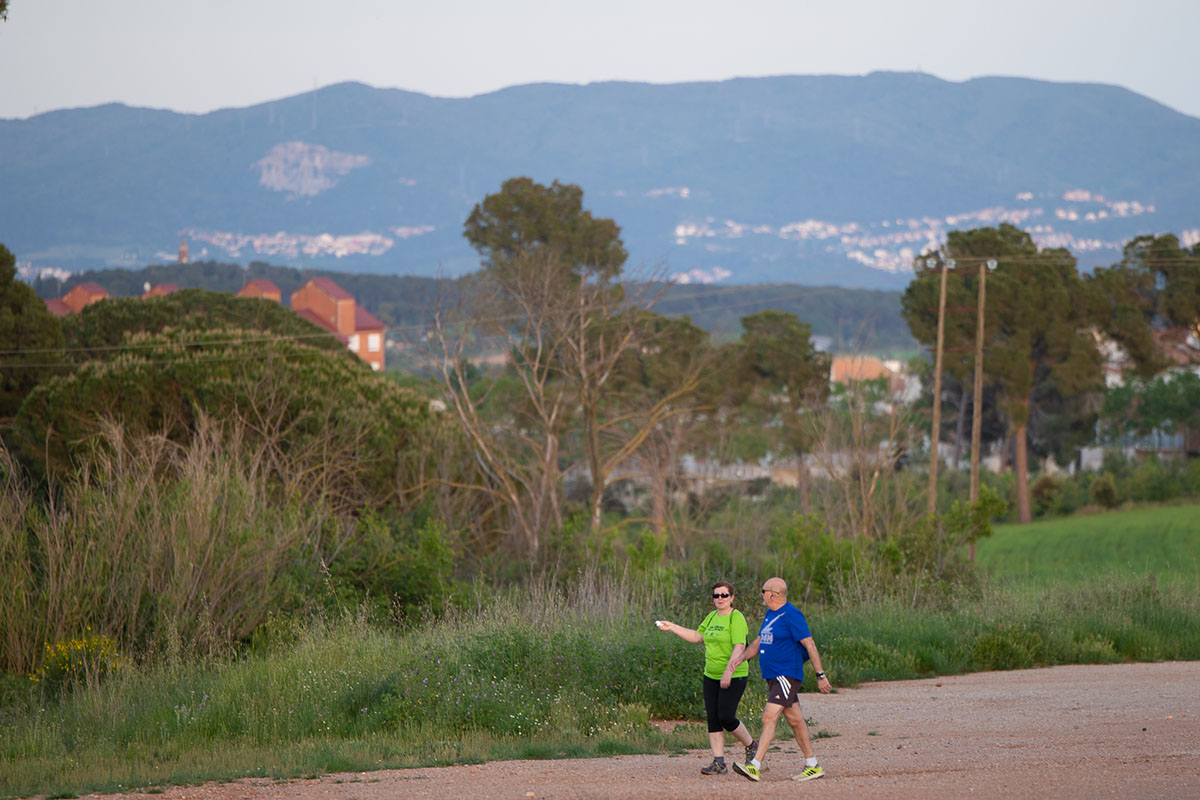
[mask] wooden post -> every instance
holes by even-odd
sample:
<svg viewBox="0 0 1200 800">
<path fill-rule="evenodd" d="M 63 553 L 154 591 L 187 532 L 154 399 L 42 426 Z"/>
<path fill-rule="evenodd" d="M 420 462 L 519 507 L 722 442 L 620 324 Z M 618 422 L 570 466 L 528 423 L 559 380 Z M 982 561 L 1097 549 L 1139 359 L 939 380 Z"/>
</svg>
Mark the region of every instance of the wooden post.
<svg viewBox="0 0 1200 800">
<path fill-rule="evenodd" d="M 988 270 L 995 268 L 996 260 L 988 260 L 979 264 L 979 280 L 977 304 L 977 328 L 974 373 L 973 411 L 971 449 L 971 467 L 969 497 L 969 502 L 974 504 L 978 500 L 980 477 L 980 462 L 982 410 L 983 362 L 983 349 L 985 334 L 986 275 Z M 975 544 L 973 540 L 969 547 L 969 557 L 972 563 L 975 559 Z"/>
<path fill-rule="evenodd" d="M 947 281 L 949 261 L 944 259 L 941 271 L 935 359 L 930 463 L 928 513 L 935 514 L 937 501 L 937 480 L 939 453 L 942 372 L 944 344 L 944 329 Z"/>
</svg>

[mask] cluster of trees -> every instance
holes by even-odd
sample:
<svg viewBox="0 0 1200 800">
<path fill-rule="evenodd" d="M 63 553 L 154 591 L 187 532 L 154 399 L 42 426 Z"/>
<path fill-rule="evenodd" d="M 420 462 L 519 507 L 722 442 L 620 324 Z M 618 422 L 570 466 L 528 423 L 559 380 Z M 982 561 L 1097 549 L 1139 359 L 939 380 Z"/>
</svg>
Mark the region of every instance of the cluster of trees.
<svg viewBox="0 0 1200 800">
<path fill-rule="evenodd" d="M 744 335 L 736 343 L 717 345 L 686 317 L 667 317 L 652 310 L 664 287 L 653 275 L 632 281 L 623 272 L 627 255 L 613 220 L 595 218 L 582 206 L 582 189 L 566 184 L 541 185 L 527 178 L 513 178 L 477 205 L 465 223 L 464 236 L 482 255 L 484 268 L 462 292 L 459 306 L 441 309 L 434 324 L 444 393 L 480 472 L 472 489 L 498 506 L 490 518 L 513 535 L 522 554 L 537 556 L 545 532 L 562 529 L 567 508 L 564 469 L 579 464 L 588 527 L 599 529 L 606 492 L 615 484 L 636 475 L 646 475 L 652 488 L 651 523 L 660 530 L 666 526 L 671 489 L 678 483 L 681 458 L 729 450 L 730 419 L 752 416 L 767 435 L 741 445 L 741 455 L 772 448 L 801 453 L 808 443 L 793 423 L 800 407 L 819 400 L 827 387 L 829 358 L 812 347 L 810 328 L 788 313 L 766 311 L 743 318 Z M 497 377 L 480 376 L 463 356 L 477 335 L 504 344 L 509 353 L 507 372 Z"/>
<path fill-rule="evenodd" d="M 443 397 L 459 427 L 464 467 L 422 484 L 468 488 L 499 505 L 480 516 L 479 500 L 464 503 L 470 519 L 515 532 L 522 552 L 537 553 L 543 532 L 562 528 L 571 484 L 584 487 L 587 524 L 599 527 L 605 495 L 613 485 L 640 473 L 651 484 L 650 522 L 664 529 L 684 454 L 737 460 L 769 453 L 799 455 L 811 450 L 818 434 L 809 410 L 825 405 L 829 359 L 813 347 L 810 327 L 788 312 L 764 311 L 742 317 L 739 339 L 720 343 L 688 318 L 657 313 L 666 289 L 654 276 L 625 275 L 626 254 L 616 224 L 584 210 L 580 187 L 516 178 L 479 203 L 465 223 L 464 235 L 483 256 L 483 271 L 460 282 L 453 300 L 431 319 L 439 352 L 428 363 L 440 365 Z M 1184 249 L 1172 235 L 1131 241 L 1120 264 L 1083 276 L 1066 250 L 1039 250 L 1025 231 L 1004 226 L 952 233 L 938 254 L 917 260 L 915 277 L 903 296 L 903 315 L 916 339 L 931 346 L 936 331 L 937 279 L 943 262 L 967 267 L 949 283 L 949 307 L 971 311 L 977 290 L 973 264 L 994 258 L 986 308 L 984 442 L 1011 442 L 1020 517 L 1029 518 L 1029 456 L 1055 455 L 1061 463 L 1094 438 L 1097 420 L 1104 417 L 1114 432 L 1139 432 L 1192 422 L 1187 382 L 1149 381 L 1164 368 L 1155 332 L 1194 325 L 1200 313 L 1196 248 Z M 12 254 L 0 249 L 0 338 L 9 348 L 0 382 L 0 406 L 10 447 L 42 473 L 70 468 L 101 416 L 142 433 L 157 431 L 181 441 L 201 412 L 246 419 L 268 385 L 352 387 L 329 370 L 349 370 L 352 360 L 331 337 L 277 305 L 192 289 L 156 301 L 111 300 L 58 323 L 15 276 Z M 970 404 L 975 313 L 947 315 L 945 403 L 953 412 L 940 436 L 961 444 Z M 1103 343 L 1119 343 L 1143 379 L 1104 398 Z M 509 352 L 509 366 L 502 376 L 484 376 L 467 361 L 466 353 L 499 346 Z M 798 458 L 801 507 L 809 508 L 807 474 Z M 303 361 L 326 377 L 300 377 L 287 372 Z M 278 408 L 321 408 L 320 402 L 278 399 Z M 281 358 L 250 358 L 249 352 L 279 351 Z"/>
<path fill-rule="evenodd" d="M 1171 434 L 1191 430 L 1200 431 L 1200 376 L 1193 372 L 1185 371 L 1177 374 L 1161 374 L 1148 379 L 1137 377 L 1119 386 L 1109 388 L 1099 414 L 1107 440 L 1117 441 L 1130 437 L 1144 437 L 1156 434 Z"/>
<path fill-rule="evenodd" d="M 62 282 L 48 275 L 34 279 L 31 284 L 41 297 L 61 296 L 79 283 L 92 282 L 104 287 L 112 297 L 136 297 L 141 295 L 146 284 L 169 283 L 221 293 L 235 293 L 252 280 L 267 280 L 279 287 L 285 299 L 308 280 L 319 277 L 329 278 L 360 300 L 371 311 L 391 326 L 423 327 L 429 323 L 429 310 L 436 305 L 438 297 L 453 292 L 453 280 L 410 276 L 356 274 L 324 270 L 304 269 L 272 265 L 258 260 L 246 265 L 207 260 L 183 264 L 171 263 L 148 266 L 138 270 L 114 269 L 95 270 L 71 276 Z"/>
<path fill-rule="evenodd" d="M 105 426 L 114 425 L 135 439 L 158 435 L 183 446 L 195 433 L 203 416 L 238 428 L 254 440 L 268 443 L 280 462 L 278 473 L 288 486 L 293 475 L 307 475 L 305 492 L 320 494 L 339 508 L 388 504 L 393 483 L 377 463 L 395 461 L 418 417 L 429 414 L 423 398 L 384 379 L 377 379 L 329 333 L 274 302 L 190 289 L 152 300 L 120 298 L 89 305 L 81 314 L 55 319 L 24 285 L 15 284 L 4 294 L 22 310 L 10 323 L 28 334 L 3 340 L 26 346 L 5 361 L 5 441 L 38 478 L 64 478 L 85 467 L 91 456 L 91 443 Z"/>
<path fill-rule="evenodd" d="M 186 646 L 222 648 L 247 636 L 270 615 L 363 598 L 398 609 L 438 596 L 453 567 L 452 535 L 427 511 L 437 495 L 433 466 L 454 436 L 447 419 L 431 410 L 428 397 L 370 369 L 330 334 L 276 303 L 189 288 L 159 299 L 106 299 L 60 321 L 16 274 L 11 253 L 0 245 L 0 403 L 0 584 L 0 616 L 17 621 L 0 640 L 0 670 L 27 670 L 45 644 L 88 627 L 114 637 L 127 652 L 171 646 L 172 637 L 182 637 Z"/>
<path fill-rule="evenodd" d="M 1006 223 L 999 227 L 952 232 L 939 252 L 915 261 L 915 277 L 903 295 L 903 312 L 917 340 L 930 347 L 936 341 L 939 280 L 943 264 L 951 262 L 964 269 L 948 282 L 945 328 L 945 398 L 958 410 L 955 440 L 961 443 L 963 420 L 969 412 L 968 386 L 973 379 L 976 326 L 977 269 L 980 262 L 994 260 L 997 266 L 986 278 L 984 383 L 987 388 L 984 407 L 993 411 L 984 439 L 1006 437 L 1011 443 L 1017 483 L 1016 500 L 1020 520 L 1030 521 L 1029 451 L 1069 464 L 1080 448 L 1094 441 L 1106 394 L 1104 367 L 1116 344 L 1134 374 L 1148 380 L 1169 366 L 1156 342 L 1166 330 L 1193 330 L 1200 321 L 1200 247 L 1185 249 L 1173 235 L 1139 237 L 1126 245 L 1121 263 L 1083 275 L 1067 249 L 1038 249 L 1028 233 Z M 1135 410 L 1134 395 L 1129 395 L 1126 410 Z"/>
<path fill-rule="evenodd" d="M 723 286 L 673 285 L 667 288 L 656 308 L 662 313 L 672 316 L 686 316 L 721 342 L 737 339 L 741 331 L 741 318 L 756 311 L 773 310 L 789 313 L 806 322 L 814 335 L 827 338 L 832 352 L 859 351 L 877 353 L 911 352 L 917 346 L 899 310 L 899 292 L 827 286 L 798 286 L 794 284 Z"/>
<path fill-rule="evenodd" d="M 920 563 L 921 574 L 949 575 L 952 549 L 980 534 L 1003 503 L 990 493 L 974 508 L 956 507 L 939 519 L 926 518 L 915 484 L 894 471 L 906 445 L 925 430 L 879 386 L 830 392 L 830 358 L 814 346 L 811 326 L 786 311 L 764 310 L 741 317 L 736 340 L 713 336 L 686 316 L 660 314 L 667 284 L 655 275 L 630 276 L 618 225 L 587 212 L 580 187 L 514 177 L 475 206 L 463 232 L 482 257 L 482 269 L 433 306 L 425 360 L 436 378 L 373 374 L 333 337 L 277 304 L 193 288 L 155 299 L 109 299 L 59 321 L 15 274 L 14 256 L 0 244 L 0 548 L 21 608 L 44 608 L 43 618 L 86 621 L 113 610 L 77 604 L 71 614 L 54 616 L 65 595 L 50 593 L 38 576 L 57 569 L 114 575 L 78 550 L 102 525 L 132 537 L 158 513 L 155 581 L 137 589 L 137 607 L 184 607 L 195 597 L 171 597 L 187 562 L 175 531 L 195 524 L 188 507 L 211 509 L 246 564 L 301 605 L 324 578 L 342 578 L 362 595 L 399 603 L 407 589 L 434 596 L 460 555 L 537 564 L 573 529 L 602 534 L 607 503 L 635 477 L 649 486 L 645 517 L 623 516 L 650 531 L 638 559 L 659 559 L 671 532 L 688 531 L 697 520 L 682 465 L 687 458 L 729 464 L 772 456 L 796 463 L 799 510 L 817 512 L 795 530 L 871 542 L 882 564 Z M 1120 434 L 1197 424 L 1200 379 L 1185 375 L 1166 380 L 1158 338 L 1200 323 L 1200 247 L 1187 250 L 1171 235 L 1134 240 L 1119 264 L 1083 276 L 1066 250 L 1038 250 L 1026 232 L 1006 226 L 952 233 L 943 249 L 920 262 L 903 299 L 903 313 L 917 341 L 933 344 L 940 264 L 998 261 L 987 283 L 984 441 L 1011 440 L 1020 518 L 1030 518 L 1029 453 L 1061 457 L 1095 438 L 1098 419 Z M 937 438 L 961 438 L 973 368 L 975 272 L 969 268 L 950 282 L 950 314 L 946 328 L 946 402 L 960 413 Z M 241 636 L 267 611 L 248 591 L 208 610 Z M 1118 343 L 1140 378 L 1106 395 L 1103 368 L 1108 343 Z M 0 656 L 24 659 L 49 632 L 29 630 Z M 468 357 L 485 349 L 507 353 L 503 369 L 483 372 Z M 218 598 L 223 572 L 212 570 L 209 585 L 190 575 L 196 597 Z M 154 624 L 125 629 L 115 611 L 107 626 L 129 637 L 150 637 Z M 809 480 L 807 462 L 822 466 L 822 480 Z M 281 526 L 298 535 L 279 540 Z"/>
<path fill-rule="evenodd" d="M 480 203 L 465 224 L 465 234 L 485 258 L 482 272 L 461 281 L 453 300 L 432 319 L 441 383 L 371 373 L 330 335 L 276 304 L 196 288 L 159 298 L 107 299 L 59 321 L 15 274 L 13 254 L 0 249 L 0 341 L 5 342 L 1 471 L 10 510 L 0 536 L 24 608 L 44 608 L 43 619 L 83 620 L 143 645 L 155 637 L 155 620 L 127 628 L 110 606 L 77 604 L 69 614 L 52 609 L 64 596 L 39 587 L 42 570 L 94 567 L 77 549 L 102 517 L 133 540 L 153 498 L 174 497 L 174 510 L 155 526 L 156 580 L 130 591 L 131 602 L 164 609 L 177 603 L 167 596 L 183 563 L 169 555 L 182 541 L 171 534 L 186 506 L 244 508 L 247 524 L 225 533 L 248 559 L 257 547 L 274 554 L 259 579 L 297 585 L 289 596 L 302 598 L 317 572 L 281 573 L 287 563 L 323 564 L 369 593 L 396 598 L 390 575 L 423 586 L 404 565 L 436 564 L 432 580 L 447 573 L 447 552 L 498 553 L 536 559 L 576 513 L 593 530 L 599 529 L 606 496 L 615 484 L 640 473 L 653 479 L 651 522 L 660 530 L 669 526 L 683 456 L 719 452 L 743 457 L 803 451 L 809 441 L 794 423 L 798 410 L 826 392 L 829 359 L 812 346 L 811 329 L 792 315 L 771 310 L 747 316 L 739 342 L 718 344 L 689 321 L 650 310 L 667 285 L 653 275 L 634 282 L 623 273 L 627 256 L 616 224 L 585 211 L 579 187 L 514 179 Z M 209 610 L 242 634 L 271 605 L 231 599 L 213 583 L 196 596 L 228 598 Z M 464 357 L 483 346 L 508 350 L 509 365 L 498 375 L 481 375 Z M 28 630 L 4 657 L 29 660 L 32 643 L 54 632 Z M 273 518 L 296 518 L 296 538 L 272 538 Z"/>
<path fill-rule="evenodd" d="M 899 292 L 826 286 L 767 285 L 711 286 L 673 284 L 656 288 L 663 290 L 656 308 L 666 316 L 685 316 L 719 341 L 734 341 L 741 333 L 741 317 L 760 310 L 777 310 L 790 313 L 808 322 L 814 334 L 828 338 L 834 351 L 900 352 L 913 350 L 916 345 L 899 310 Z M 112 297 L 140 296 L 146 284 L 168 283 L 234 294 L 250 280 L 267 279 L 279 287 L 285 299 L 311 277 L 330 277 L 391 327 L 398 340 L 416 339 L 432 325 L 432 313 L 441 299 L 453 303 L 461 283 L 470 284 L 470 280 L 411 276 L 362 274 L 284 267 L 253 260 L 248 266 L 214 261 L 195 261 L 186 265 L 172 263 L 148 266 L 138 270 L 110 269 L 88 271 L 61 281 L 49 276 L 36 278 L 30 283 L 41 297 L 61 296 L 79 283 L 92 282 L 104 287 Z"/>
<path fill-rule="evenodd" d="M 274 303 L 192 288 L 154 299 L 108 299 L 59 321 L 16 275 L 13 255 L 0 246 L 0 340 L 3 344 L 0 552 L 14 591 L 0 609 L 33 621 L 0 644 L 0 656 L 10 667 L 35 661 L 38 644 L 75 625 L 93 625 L 131 647 L 166 646 L 171 608 L 201 610 L 198 624 L 219 623 L 228 637 L 244 637 L 270 611 L 304 606 L 329 577 L 387 605 L 407 602 L 407 591 L 437 586 L 454 567 L 455 553 L 536 559 L 575 513 L 597 531 L 608 489 L 637 473 L 653 477 L 652 521 L 660 530 L 668 525 L 681 461 L 686 454 L 801 452 L 809 442 L 793 423 L 797 410 L 825 393 L 829 359 L 812 348 L 810 327 L 780 311 L 749 315 L 740 342 L 717 344 L 691 321 L 652 312 L 663 281 L 628 281 L 622 273 L 627 256 L 616 224 L 584 211 L 579 187 L 514 179 L 483 201 L 467 221 L 464 232 L 485 258 L 483 271 L 463 281 L 455 305 L 434 315 L 442 384 L 372 373 L 327 333 Z M 511 358 L 502 374 L 483 376 L 462 356 L 485 339 L 503 343 Z M 130 584 L 130 558 L 144 559 L 152 574 Z M 244 564 L 245 579 L 232 580 L 223 565 Z M 205 541 L 215 549 L 203 558 L 186 555 Z M 95 589 L 72 597 L 68 587 L 77 582 Z M 564 488 L 582 473 L 578 497 Z"/>
</svg>

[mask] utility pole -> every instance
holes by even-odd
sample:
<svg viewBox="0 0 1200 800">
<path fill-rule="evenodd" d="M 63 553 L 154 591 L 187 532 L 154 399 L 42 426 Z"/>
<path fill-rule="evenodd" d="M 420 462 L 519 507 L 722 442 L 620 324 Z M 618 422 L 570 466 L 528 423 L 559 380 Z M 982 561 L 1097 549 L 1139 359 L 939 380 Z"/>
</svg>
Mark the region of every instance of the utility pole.
<svg viewBox="0 0 1200 800">
<path fill-rule="evenodd" d="M 977 502 L 979 492 L 982 409 L 983 357 L 985 327 L 986 277 L 989 270 L 994 270 L 998 262 L 994 259 L 980 262 L 978 281 L 976 349 L 975 353 L 971 455 L 971 467 L 969 497 L 969 503 Z M 970 561 L 975 561 L 975 544 L 972 540 L 969 549 Z"/>
<path fill-rule="evenodd" d="M 931 438 L 931 452 L 929 476 L 928 514 L 936 514 L 937 496 L 937 478 L 939 455 L 938 443 L 940 438 L 941 394 L 947 278 L 949 269 L 953 262 L 952 260 L 943 260 L 941 269 L 935 361 Z"/>
</svg>

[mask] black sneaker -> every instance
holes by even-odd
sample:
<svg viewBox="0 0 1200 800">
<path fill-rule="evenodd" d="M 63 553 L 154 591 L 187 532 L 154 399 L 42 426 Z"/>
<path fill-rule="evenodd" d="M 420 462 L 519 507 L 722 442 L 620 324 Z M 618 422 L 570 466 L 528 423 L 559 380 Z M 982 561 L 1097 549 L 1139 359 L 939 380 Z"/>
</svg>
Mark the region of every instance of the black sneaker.
<svg viewBox="0 0 1200 800">
<path fill-rule="evenodd" d="M 756 756 L 759 742 L 756 738 L 746 748 L 746 754 L 745 763 L 749 763 Z"/>
<path fill-rule="evenodd" d="M 723 761 L 719 761 L 714 758 L 711 764 L 700 769 L 701 774 L 708 775 L 717 775 L 726 774 L 728 770 L 726 765 Z"/>
</svg>

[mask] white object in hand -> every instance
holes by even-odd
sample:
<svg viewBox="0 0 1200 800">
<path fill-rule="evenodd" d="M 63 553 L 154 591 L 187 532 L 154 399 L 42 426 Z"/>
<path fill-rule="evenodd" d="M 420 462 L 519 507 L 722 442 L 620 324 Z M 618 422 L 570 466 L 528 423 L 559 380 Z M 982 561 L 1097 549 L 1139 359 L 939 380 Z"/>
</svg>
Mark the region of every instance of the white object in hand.
<svg viewBox="0 0 1200 800">
<path fill-rule="evenodd" d="M 656 620 L 656 622 L 655 623 L 657 627 L 661 629 L 665 628 L 666 624 L 667 624 L 665 620 Z"/>
</svg>

